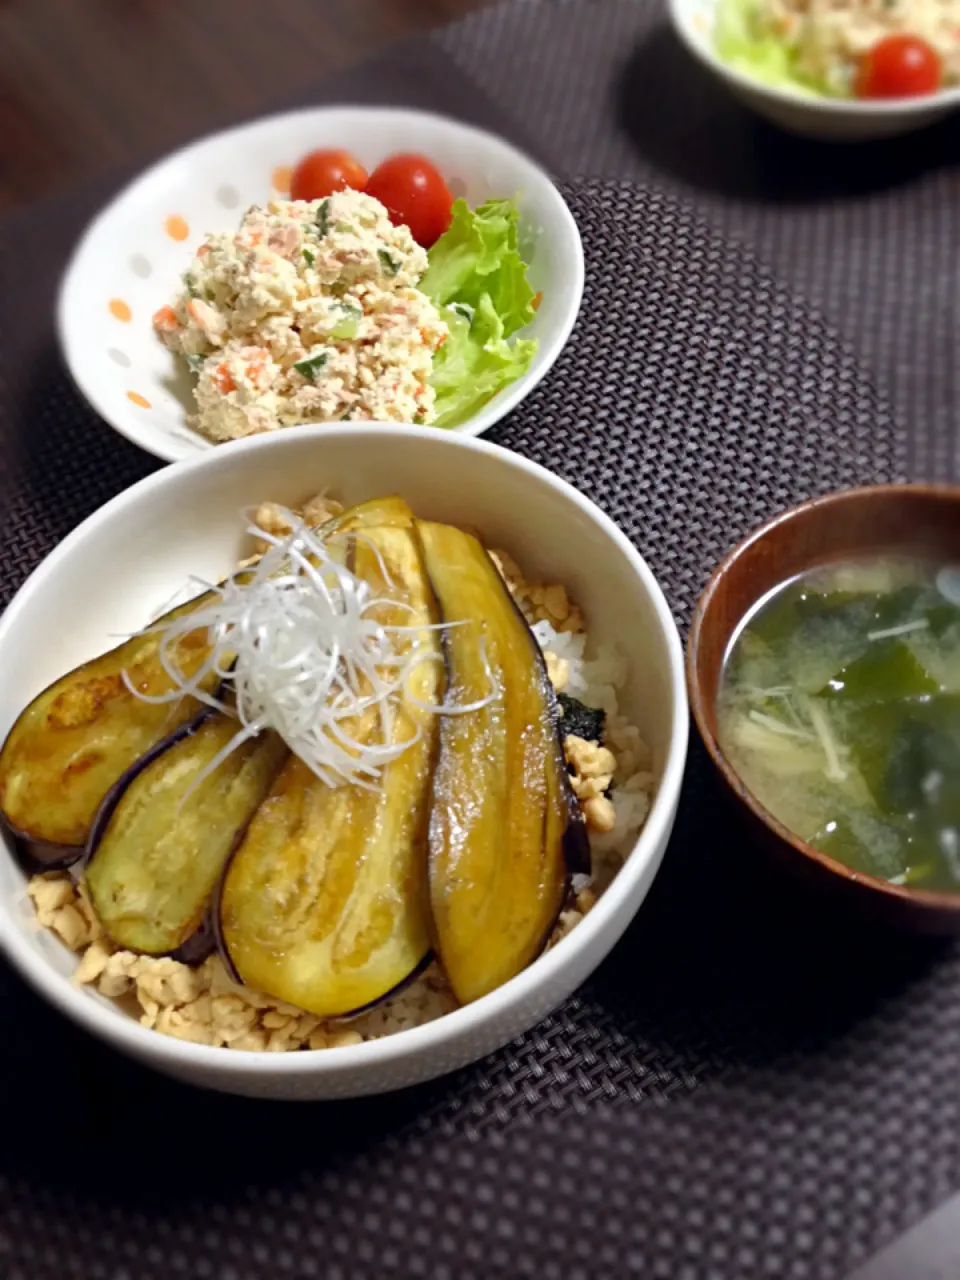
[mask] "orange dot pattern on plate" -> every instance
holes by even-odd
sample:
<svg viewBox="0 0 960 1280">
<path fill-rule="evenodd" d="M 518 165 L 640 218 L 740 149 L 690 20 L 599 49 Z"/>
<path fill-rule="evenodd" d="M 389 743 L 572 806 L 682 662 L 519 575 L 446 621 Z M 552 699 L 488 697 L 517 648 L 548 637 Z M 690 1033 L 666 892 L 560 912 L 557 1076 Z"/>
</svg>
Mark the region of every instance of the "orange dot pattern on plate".
<svg viewBox="0 0 960 1280">
<path fill-rule="evenodd" d="M 109 301 L 109 310 L 112 316 L 119 321 L 127 323 L 131 320 L 131 310 L 128 304 L 120 298 L 114 298 Z"/>
<path fill-rule="evenodd" d="M 151 402 L 137 392 L 133 391 L 126 391 L 127 398 L 134 404 L 142 408 L 147 409 L 151 408 Z"/>
<path fill-rule="evenodd" d="M 185 219 L 177 214 L 173 214 L 166 219 L 165 228 L 167 235 L 174 240 L 179 241 L 185 241 L 189 234 L 189 227 Z"/>
<path fill-rule="evenodd" d="M 279 193 L 283 195 L 289 195 L 292 177 L 292 170 L 290 166 L 278 166 L 273 172 L 271 180 L 273 188 Z"/>
</svg>

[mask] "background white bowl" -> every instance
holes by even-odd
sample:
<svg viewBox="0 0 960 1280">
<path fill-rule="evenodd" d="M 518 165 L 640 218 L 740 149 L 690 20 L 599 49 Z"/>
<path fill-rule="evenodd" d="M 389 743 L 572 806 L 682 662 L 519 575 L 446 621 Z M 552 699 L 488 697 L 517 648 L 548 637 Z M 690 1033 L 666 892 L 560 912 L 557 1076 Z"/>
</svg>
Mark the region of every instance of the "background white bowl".
<svg viewBox="0 0 960 1280">
<path fill-rule="evenodd" d="M 157 340 L 150 323 L 156 308 L 171 302 L 197 248 L 208 232 L 235 229 L 245 209 L 277 195 L 273 177 L 319 146 L 338 146 L 354 152 L 369 172 L 387 155 L 404 150 L 422 151 L 438 166 L 454 192 L 474 205 L 494 196 L 519 198 L 522 246 L 533 288 L 544 295 L 538 313 L 522 335 L 539 339 L 539 352 L 527 373 L 500 393 L 458 431 L 472 436 L 488 429 L 533 389 L 549 370 L 569 336 L 579 310 L 584 274 L 582 245 L 574 219 L 554 184 L 540 166 L 498 137 L 454 120 L 409 109 L 346 107 L 308 109 L 267 118 L 207 137 L 160 161 L 123 190 L 86 230 L 65 273 L 58 306 L 58 330 L 66 363 L 80 391 L 109 424 L 153 455 L 175 461 L 215 447 L 187 426 L 186 415 L 192 407 L 191 381 L 182 364 Z"/>
<path fill-rule="evenodd" d="M 121 1051 L 180 1079 L 233 1092 L 284 1098 L 329 1098 L 380 1092 L 417 1083 L 460 1067 L 514 1038 L 559 1004 L 597 966 L 626 928 L 652 883 L 673 825 L 687 749 L 688 715 L 681 644 L 668 607 L 649 568 L 628 540 L 595 505 L 543 468 L 483 441 L 414 427 L 360 425 L 337 428 L 309 427 L 250 439 L 155 474 L 115 498 L 75 530 L 32 575 L 0 620 L 0 742 L 27 701 L 54 679 L 143 625 L 194 573 L 213 580 L 234 566 L 242 546 L 241 510 L 266 498 L 295 503 L 327 486 L 349 503 L 387 492 L 402 492 L 420 515 L 477 527 L 491 544 L 509 549 L 531 575 L 565 583 L 584 608 L 592 636 L 618 644 L 629 663 L 629 688 L 621 702 L 653 748 L 659 784 L 649 819 L 620 873 L 594 909 L 570 935 L 522 974 L 480 1001 L 431 1024 L 359 1046 L 283 1055 L 232 1051 L 185 1043 L 145 1029 L 100 997 L 79 989 L 69 980 L 76 961 L 51 934 L 38 931 L 10 845 L 0 849 L 0 947 L 22 974 L 62 1012 Z"/>
<path fill-rule="evenodd" d="M 960 89 L 950 88 L 930 96 L 888 101 L 866 101 L 842 100 L 805 94 L 801 89 L 768 86 L 725 62 L 717 53 L 714 43 L 714 31 L 719 0 L 668 0 L 672 27 L 693 55 L 726 85 L 733 94 L 767 120 L 795 134 L 826 140 L 850 142 L 893 137 L 919 129 L 935 122 L 960 107 Z"/>
</svg>

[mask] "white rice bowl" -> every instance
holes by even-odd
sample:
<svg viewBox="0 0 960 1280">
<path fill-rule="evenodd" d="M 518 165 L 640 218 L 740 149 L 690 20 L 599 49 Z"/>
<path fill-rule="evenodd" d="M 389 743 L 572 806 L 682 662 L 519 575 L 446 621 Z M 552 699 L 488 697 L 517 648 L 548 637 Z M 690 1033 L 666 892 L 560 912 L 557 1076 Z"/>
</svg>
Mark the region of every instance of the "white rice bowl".
<svg viewBox="0 0 960 1280">
<path fill-rule="evenodd" d="M 291 506 L 329 484 L 347 506 L 385 493 L 401 493 L 420 516 L 482 531 L 487 546 L 510 548 L 532 582 L 563 583 L 591 628 L 589 644 L 539 628 L 568 664 L 568 692 L 608 711 L 607 740 L 622 759 L 614 781 L 614 831 L 593 840 L 599 899 L 563 938 L 521 973 L 479 1000 L 441 1016 L 444 995 L 430 976 L 341 1031 L 325 1052 L 250 1052 L 183 1040 L 148 1029 L 115 1001 L 76 984 L 77 956 L 37 922 L 10 839 L 0 833 L 0 950 L 28 982 L 59 1011 L 118 1051 L 187 1082 L 240 1094 L 287 1099 L 343 1098 L 405 1087 L 463 1067 L 532 1027 L 588 977 L 621 936 L 651 886 L 674 823 L 686 754 L 688 719 L 682 648 L 669 608 L 651 572 L 628 539 L 587 498 L 536 464 L 482 441 L 424 428 L 355 426 L 307 428 L 245 440 L 152 475 L 107 504 L 65 539 L 30 578 L 0 620 L 0 738 L 4 737 L 27 701 L 55 679 L 138 629 L 193 575 L 216 581 L 245 554 L 239 514 L 270 496 Z M 615 657 L 603 647 L 612 637 L 622 649 Z M 650 752 L 646 754 L 629 723 L 636 724 Z"/>
</svg>

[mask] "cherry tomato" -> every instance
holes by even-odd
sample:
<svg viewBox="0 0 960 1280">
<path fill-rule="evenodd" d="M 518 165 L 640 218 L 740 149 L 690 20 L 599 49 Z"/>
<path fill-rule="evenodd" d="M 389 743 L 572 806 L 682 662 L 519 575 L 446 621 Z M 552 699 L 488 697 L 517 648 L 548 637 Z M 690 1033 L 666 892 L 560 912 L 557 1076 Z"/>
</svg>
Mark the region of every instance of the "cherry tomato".
<svg viewBox="0 0 960 1280">
<path fill-rule="evenodd" d="M 291 199 L 308 201 L 319 199 L 346 188 L 364 190 L 367 183 L 367 174 L 356 158 L 344 150 L 320 149 L 309 154 L 298 163 L 292 175 L 290 191 Z"/>
<path fill-rule="evenodd" d="M 404 153 L 392 156 L 381 163 L 372 173 L 366 188 L 367 193 L 380 201 L 387 209 L 394 224 L 407 224 L 416 242 L 428 249 L 450 226 L 453 197 L 442 176 L 429 160 L 420 155 Z"/>
<path fill-rule="evenodd" d="M 940 59 L 936 51 L 925 40 L 906 34 L 893 34 L 883 38 L 866 54 L 862 61 L 856 87 L 857 97 L 870 99 L 911 97 L 933 93 L 940 87 L 942 78 Z"/>
</svg>

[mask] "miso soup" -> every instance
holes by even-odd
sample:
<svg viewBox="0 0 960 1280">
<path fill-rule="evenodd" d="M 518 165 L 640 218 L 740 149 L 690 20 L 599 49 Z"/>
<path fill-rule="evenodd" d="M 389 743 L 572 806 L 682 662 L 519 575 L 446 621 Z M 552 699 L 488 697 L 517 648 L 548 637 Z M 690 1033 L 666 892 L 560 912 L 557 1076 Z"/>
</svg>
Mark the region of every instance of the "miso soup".
<svg viewBox="0 0 960 1280">
<path fill-rule="evenodd" d="M 718 711 L 720 746 L 758 800 L 782 823 L 807 842 L 855 870 L 914 887 L 960 891 L 960 568 L 891 557 L 827 566 L 784 584 L 762 600 L 744 621 L 731 644 L 723 673 Z"/>
</svg>

